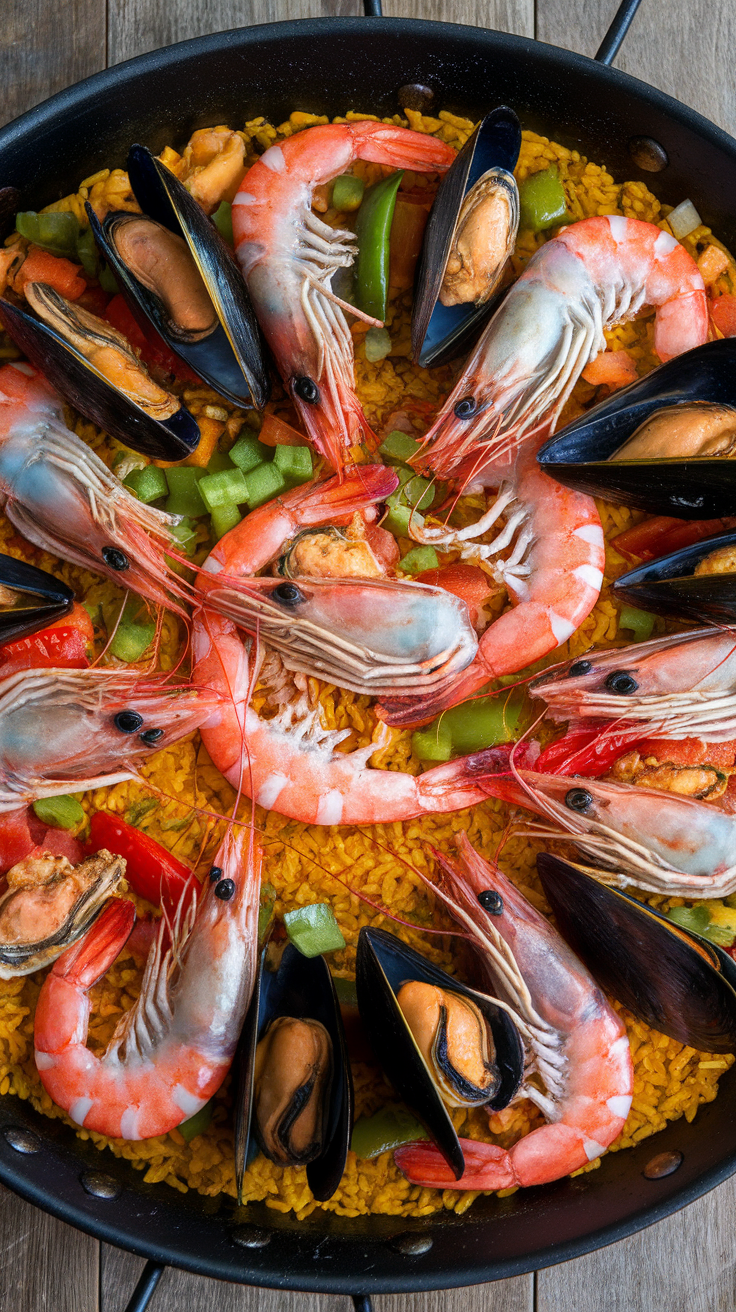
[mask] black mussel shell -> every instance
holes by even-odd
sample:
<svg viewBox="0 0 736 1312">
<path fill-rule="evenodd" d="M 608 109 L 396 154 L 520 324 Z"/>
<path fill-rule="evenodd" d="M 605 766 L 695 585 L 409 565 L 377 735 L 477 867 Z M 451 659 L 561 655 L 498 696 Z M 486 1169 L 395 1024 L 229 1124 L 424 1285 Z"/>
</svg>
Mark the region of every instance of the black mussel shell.
<svg viewBox="0 0 736 1312">
<path fill-rule="evenodd" d="M 320 1021 L 329 1034 L 332 1042 L 333 1064 L 325 1145 L 321 1155 L 306 1166 L 307 1180 L 315 1199 L 326 1202 L 335 1192 L 344 1171 L 352 1128 L 353 1092 L 351 1073 L 339 1005 L 329 969 L 323 957 L 306 958 L 291 944 L 287 944 L 276 972 L 267 968 L 268 947 L 262 951 L 253 997 L 240 1040 L 236 1069 L 237 1082 L 235 1148 L 235 1163 L 238 1197 L 242 1200 L 243 1177 L 255 1142 L 251 1126 L 256 1046 L 271 1022 L 280 1016 Z"/>
<path fill-rule="evenodd" d="M 524 1053 L 519 1033 L 507 1013 L 486 996 L 469 988 L 428 961 L 393 935 L 383 930 L 363 928 L 360 932 L 356 960 L 356 984 L 361 1020 L 376 1056 L 403 1100 L 420 1119 L 457 1178 L 464 1172 L 464 1157 L 453 1123 L 398 1004 L 396 995 L 404 982 L 415 979 L 450 990 L 473 1001 L 490 1024 L 494 1038 L 500 1082 L 495 1095 L 486 1105 L 492 1111 L 506 1107 L 518 1089 L 523 1075 Z"/>
<path fill-rule="evenodd" d="M 698 935 L 688 933 L 664 916 L 625 893 L 600 882 L 583 869 L 544 852 L 537 857 L 537 868 L 545 891 L 563 936 L 606 992 L 627 1007 L 640 1020 L 671 1038 L 705 1052 L 736 1052 L 736 970 L 729 956 Z"/>
<path fill-rule="evenodd" d="M 13 186 L 0 187 L 0 241 L 4 239 L 12 230 L 15 225 L 15 216 L 20 207 L 21 199 L 21 192 Z"/>
<path fill-rule="evenodd" d="M 0 643 L 4 644 L 16 641 L 46 627 L 69 612 L 74 605 L 74 594 L 68 586 L 45 571 L 4 554 L 0 556 L 0 585 L 36 599 L 38 604 L 29 605 L 25 596 L 22 603 L 7 609 L 0 609 Z"/>
<path fill-rule="evenodd" d="M 412 326 L 412 347 L 414 359 L 424 368 L 458 355 L 481 330 L 497 305 L 498 295 L 478 307 L 472 302 L 453 306 L 443 306 L 438 299 L 453 233 L 462 201 L 481 176 L 494 167 L 513 175 L 521 144 L 521 127 L 514 110 L 501 106 L 485 116 L 441 180 L 428 221 L 416 278 Z"/>
<path fill-rule="evenodd" d="M 101 226 L 88 204 L 87 211 L 96 242 L 113 271 L 133 311 L 149 320 L 175 353 L 232 404 L 262 409 L 269 397 L 269 381 L 264 361 L 260 332 L 242 275 L 231 251 L 207 215 L 173 174 L 143 146 L 132 145 L 127 163 L 130 184 L 144 214 L 177 235 L 185 238 L 210 296 L 219 322 L 217 329 L 200 341 L 188 342 L 171 333 L 168 320 L 157 297 L 137 281 L 120 259 L 110 236 L 118 217 L 111 213 Z"/>
<path fill-rule="evenodd" d="M 608 460 L 654 412 L 672 406 L 701 401 L 736 407 L 736 338 L 706 343 L 670 361 L 593 408 L 548 441 L 537 455 L 542 470 L 567 487 L 656 514 L 688 519 L 704 519 L 731 515 L 736 503 L 736 460 L 722 457 L 694 459 Z"/>
<path fill-rule="evenodd" d="M 694 574 L 696 567 L 710 554 L 723 547 L 733 547 L 736 559 L 736 531 L 730 530 L 681 549 L 669 555 L 640 566 L 621 576 L 614 584 L 613 590 L 616 597 L 639 608 L 670 617 L 676 617 L 710 625 L 733 625 L 736 621 L 736 572 L 699 575 Z"/>
<path fill-rule="evenodd" d="M 199 427 L 193 415 L 183 406 L 165 423 L 153 418 L 105 379 L 54 330 L 22 309 L 0 298 L 0 319 L 13 339 L 48 381 L 69 404 L 111 436 L 133 449 L 152 458 L 173 461 L 183 460 L 196 449 L 199 441 Z"/>
</svg>

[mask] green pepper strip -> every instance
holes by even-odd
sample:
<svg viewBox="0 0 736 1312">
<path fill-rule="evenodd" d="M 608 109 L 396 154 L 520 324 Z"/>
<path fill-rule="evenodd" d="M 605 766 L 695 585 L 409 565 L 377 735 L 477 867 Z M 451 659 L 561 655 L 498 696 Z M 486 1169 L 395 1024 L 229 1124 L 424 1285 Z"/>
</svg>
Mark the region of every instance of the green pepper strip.
<svg viewBox="0 0 736 1312">
<path fill-rule="evenodd" d="M 357 232 L 359 251 L 357 262 L 355 284 L 356 305 L 364 312 L 382 321 L 386 318 L 389 271 L 390 235 L 397 193 L 404 173 L 399 171 L 369 189 L 366 193 L 358 213 Z"/>
</svg>

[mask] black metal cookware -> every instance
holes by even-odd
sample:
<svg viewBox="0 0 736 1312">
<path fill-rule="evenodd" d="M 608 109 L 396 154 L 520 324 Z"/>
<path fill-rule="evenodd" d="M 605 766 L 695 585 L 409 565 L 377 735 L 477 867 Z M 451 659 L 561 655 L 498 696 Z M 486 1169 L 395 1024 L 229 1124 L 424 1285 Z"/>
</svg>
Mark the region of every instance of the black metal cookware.
<svg viewBox="0 0 736 1312">
<path fill-rule="evenodd" d="M 273 24 L 200 38 L 117 65 L 52 98 L 0 132 L 0 186 L 19 188 L 24 208 L 40 208 L 104 165 L 123 165 L 131 141 L 144 141 L 152 150 L 184 142 L 195 128 L 265 115 L 279 123 L 295 108 L 333 115 L 361 106 L 383 115 L 396 112 L 398 89 L 417 83 L 434 91 L 434 106 L 477 117 L 498 103 L 512 105 L 522 122 L 604 163 L 616 178 L 640 178 L 672 205 L 689 195 L 706 222 L 733 248 L 736 244 L 736 142 L 696 113 L 640 82 L 608 67 L 638 0 L 625 0 L 596 61 L 529 40 L 464 26 L 376 17 L 333 18 Z M 26 1199 L 94 1235 L 150 1259 L 128 1312 L 144 1309 L 165 1263 L 226 1280 L 300 1290 L 368 1294 L 459 1286 L 506 1277 L 577 1256 L 648 1225 L 703 1194 L 736 1170 L 736 1121 L 730 1075 L 716 1101 L 700 1109 L 693 1125 L 680 1121 L 633 1150 L 607 1156 L 595 1172 L 504 1198 L 480 1198 L 462 1218 L 449 1213 L 415 1221 L 381 1217 L 346 1219 L 318 1212 L 302 1222 L 256 1205 L 236 1212 L 231 1199 L 214 1200 L 142 1183 L 142 1175 L 11 1097 L 0 1098 L 0 1179 Z M 668 1152 L 678 1169 L 653 1180 L 643 1174 L 651 1157 Z M 370 15 L 380 0 L 364 0 Z"/>
</svg>

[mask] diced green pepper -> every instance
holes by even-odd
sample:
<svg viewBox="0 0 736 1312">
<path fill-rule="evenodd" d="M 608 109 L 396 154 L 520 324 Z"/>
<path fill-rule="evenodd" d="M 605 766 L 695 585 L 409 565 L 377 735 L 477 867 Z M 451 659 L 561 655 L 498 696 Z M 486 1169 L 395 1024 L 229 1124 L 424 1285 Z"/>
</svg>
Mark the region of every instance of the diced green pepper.
<svg viewBox="0 0 736 1312">
<path fill-rule="evenodd" d="M 53 211 L 48 213 L 29 212 L 19 212 L 16 218 L 16 227 L 21 234 L 43 249 L 57 255 L 73 259 L 77 259 L 77 240 L 79 232 L 79 224 L 73 213 Z"/>
<path fill-rule="evenodd" d="M 216 211 L 212 214 L 212 221 L 222 237 L 231 247 L 234 246 L 234 240 L 232 214 L 232 204 L 223 200 Z"/>
<path fill-rule="evenodd" d="M 420 449 L 421 443 L 417 440 L 401 430 L 392 430 L 383 441 L 379 448 L 379 452 L 385 462 L 390 464 L 397 463 L 406 463 Z"/>
<path fill-rule="evenodd" d="M 171 534 L 181 546 L 187 556 L 192 556 L 196 550 L 197 546 L 197 526 L 189 518 L 184 518 L 180 523 L 170 529 Z"/>
<path fill-rule="evenodd" d="M 305 957 L 313 957 L 329 951 L 334 951 L 345 947 L 345 940 L 340 930 L 330 905 L 326 903 L 318 903 L 298 908 L 284 915 L 284 923 L 289 939 Z"/>
<path fill-rule="evenodd" d="M 633 632 L 635 641 L 647 641 L 651 636 L 655 620 L 655 615 L 631 606 L 623 605 L 619 617 L 619 628 Z"/>
<path fill-rule="evenodd" d="M 256 434 L 246 429 L 233 446 L 228 454 L 230 461 L 245 473 L 270 459 L 270 449 L 260 442 Z"/>
<path fill-rule="evenodd" d="M 214 539 L 218 540 L 243 520 L 237 505 L 229 503 L 214 509 L 211 515 L 211 521 Z"/>
<path fill-rule="evenodd" d="M 722 947 L 729 947 L 733 944 L 735 936 L 734 931 L 725 926 L 711 922 L 703 932 L 703 936 L 712 942 Z"/>
<path fill-rule="evenodd" d="M 33 810 L 38 819 L 48 826 L 69 830 L 74 829 L 85 820 L 85 813 L 80 803 L 76 797 L 68 795 L 60 795 L 54 797 L 39 799 L 33 803 Z"/>
<path fill-rule="evenodd" d="M 207 1130 L 211 1124 L 215 1101 L 214 1096 L 193 1116 L 181 1123 L 178 1127 L 179 1132 L 183 1137 L 189 1144 L 193 1139 Z"/>
<path fill-rule="evenodd" d="M 395 505 L 390 508 L 388 513 L 383 521 L 382 526 L 397 537 L 410 537 L 409 526 L 410 522 L 414 525 L 420 527 L 424 524 L 424 518 L 418 511 L 413 511 L 411 507 L 403 505 Z"/>
<path fill-rule="evenodd" d="M 104 291 L 111 295 L 116 295 L 119 291 L 118 283 L 110 267 L 106 264 L 102 264 L 98 274 L 98 280 L 100 285 Z"/>
<path fill-rule="evenodd" d="M 140 659 L 153 641 L 156 628 L 155 620 L 149 619 L 147 609 L 136 599 L 130 599 L 126 605 L 109 648 L 111 654 L 125 663 L 134 663 Z M 105 615 L 107 626 L 111 628 L 116 618 L 113 606 L 113 616 Z"/>
<path fill-rule="evenodd" d="M 389 274 L 390 234 L 397 193 L 404 173 L 399 171 L 373 186 L 366 193 L 358 213 L 357 234 L 359 250 L 356 267 L 355 292 L 358 308 L 382 321 L 386 316 Z"/>
<path fill-rule="evenodd" d="M 421 761 L 449 761 L 452 755 L 453 746 L 451 733 L 443 716 L 425 728 L 412 733 L 412 749 Z"/>
<path fill-rule="evenodd" d="M 234 467 L 214 473 L 207 474 L 200 481 L 198 485 L 199 492 L 207 508 L 211 512 L 221 507 L 237 505 L 247 500 L 247 489 L 244 475 L 240 469 Z"/>
<path fill-rule="evenodd" d="M 566 197 L 557 166 L 552 165 L 545 170 L 534 173 L 523 182 L 519 189 L 520 211 L 520 227 L 536 233 L 563 221 L 567 212 Z"/>
<path fill-rule="evenodd" d="M 246 487 L 246 498 L 249 508 L 253 510 L 286 489 L 286 481 L 275 463 L 264 463 L 243 476 Z"/>
<path fill-rule="evenodd" d="M 418 574 L 430 569 L 438 568 L 439 562 L 437 554 L 434 548 L 430 546 L 417 546 L 409 551 L 401 560 L 398 567 L 403 573 Z"/>
<path fill-rule="evenodd" d="M 362 1117 L 357 1120 L 353 1128 L 350 1147 L 357 1157 L 365 1159 L 375 1158 L 384 1152 L 398 1148 L 404 1144 L 418 1140 L 425 1140 L 429 1137 L 423 1126 L 408 1109 L 398 1106 L 390 1105 L 382 1108 L 371 1117 Z"/>
<path fill-rule="evenodd" d="M 196 467 L 180 466 L 165 470 L 169 494 L 165 508 L 168 513 L 194 518 L 206 515 L 207 509 L 198 490 L 198 484 L 205 475 L 205 471 Z"/>
<path fill-rule="evenodd" d="M 76 242 L 76 256 L 87 274 L 92 277 L 96 277 L 99 263 L 98 253 L 91 227 L 88 227 L 79 231 Z"/>
<path fill-rule="evenodd" d="M 217 473 L 234 468 L 234 464 L 229 453 L 225 453 L 215 450 L 208 461 L 205 473 L 210 474 Z"/>
<path fill-rule="evenodd" d="M 258 940 L 259 944 L 262 942 L 271 923 L 273 918 L 273 912 L 276 895 L 276 889 L 272 884 L 267 883 L 261 886 L 258 926 Z"/>
<path fill-rule="evenodd" d="M 332 980 L 339 1003 L 346 1006 L 357 1006 L 357 990 L 355 981 L 333 976 Z"/>
<path fill-rule="evenodd" d="M 278 445 L 275 449 L 273 460 L 274 464 L 280 471 L 288 487 L 294 487 L 309 481 L 313 475 L 312 453 L 307 446 L 294 446 Z"/>
<path fill-rule="evenodd" d="M 672 908 L 666 915 L 682 928 L 703 935 L 710 925 L 711 917 L 708 908 L 702 904 L 692 907 L 681 906 Z"/>
<path fill-rule="evenodd" d="M 364 195 L 365 185 L 362 179 L 351 175 L 340 175 L 334 180 L 331 197 L 331 203 L 334 208 L 346 212 L 353 212 L 359 209 Z"/>
<path fill-rule="evenodd" d="M 453 755 L 466 755 L 505 742 L 515 741 L 522 733 L 525 705 L 524 690 L 514 690 L 494 696 L 471 699 L 452 708 L 443 715 L 442 721 L 446 726 L 452 740 Z"/>
<path fill-rule="evenodd" d="M 417 475 L 410 468 L 403 466 L 397 466 L 395 471 L 399 480 L 399 486 L 386 499 L 386 503 L 391 507 L 401 505 L 406 505 L 421 511 L 429 508 L 434 500 L 435 492 L 434 484 L 429 480 Z"/>
<path fill-rule="evenodd" d="M 132 469 L 123 481 L 125 486 L 129 487 L 142 503 L 149 504 L 168 494 L 169 489 L 166 474 L 164 470 L 154 465 L 149 465 L 142 468 Z"/>
</svg>

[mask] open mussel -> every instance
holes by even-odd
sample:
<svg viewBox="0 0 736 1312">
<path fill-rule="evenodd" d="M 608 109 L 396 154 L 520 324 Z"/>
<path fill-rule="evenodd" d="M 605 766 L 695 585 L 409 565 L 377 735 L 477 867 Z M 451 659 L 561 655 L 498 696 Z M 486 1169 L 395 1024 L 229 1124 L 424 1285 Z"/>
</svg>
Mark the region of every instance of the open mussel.
<svg viewBox="0 0 736 1312">
<path fill-rule="evenodd" d="M 447 1108 L 483 1106 L 495 1111 L 507 1106 L 521 1083 L 524 1060 L 521 1038 L 509 1016 L 493 999 L 462 984 L 386 931 L 364 928 L 360 930 L 356 966 L 356 986 L 362 1023 L 376 1056 L 405 1103 L 416 1113 L 458 1179 L 464 1170 L 464 1155 Z"/>
<path fill-rule="evenodd" d="M 345 1167 L 352 1126 L 352 1081 L 339 1007 L 327 964 L 322 957 L 306 958 L 290 943 L 284 950 L 276 969 L 270 968 L 274 947 L 266 947 L 262 953 L 254 994 L 239 1048 L 235 1156 L 238 1197 L 242 1197 L 243 1176 L 252 1153 L 258 1148 L 274 1163 L 283 1166 L 306 1166 L 308 1184 L 317 1201 L 327 1201 L 337 1188 Z"/>
<path fill-rule="evenodd" d="M 0 554 L 0 644 L 9 643 L 30 635 L 60 619 L 72 609 L 74 602 L 74 594 L 68 586 L 45 571 L 9 556 Z"/>
<path fill-rule="evenodd" d="M 666 616 L 717 625 L 733 625 L 736 621 L 736 531 L 729 530 L 637 567 L 616 580 L 613 590 L 616 597 L 639 608 Z"/>
<path fill-rule="evenodd" d="M 16 864 L 6 875 L 4 891 L 0 895 L 0 978 L 7 979 L 34 972 L 50 964 L 85 934 L 121 881 L 125 871 L 125 860 L 103 849 L 74 867 L 66 857 L 37 850 Z"/>
<path fill-rule="evenodd" d="M 66 401 L 103 430 L 131 448 L 153 458 L 174 461 L 184 459 L 196 449 L 200 438 L 198 423 L 177 397 L 156 383 L 123 335 L 102 319 L 60 295 L 55 289 L 43 283 L 28 283 L 23 290 L 33 314 L 0 298 L 0 319 L 19 347 Z"/>
<path fill-rule="evenodd" d="M 474 334 L 479 332 L 492 308 L 492 299 L 514 247 L 519 221 L 519 194 L 513 174 L 521 144 L 521 127 L 513 110 L 501 106 L 485 116 L 442 179 L 429 216 L 416 280 L 412 327 L 412 348 L 415 359 L 423 368 L 459 353 Z"/>
<path fill-rule="evenodd" d="M 544 471 L 565 486 L 655 514 L 696 520 L 731 515 L 736 497 L 736 338 L 713 341 L 680 355 L 598 405 L 566 427 L 543 446 L 537 457 Z"/>
<path fill-rule="evenodd" d="M 100 223 L 88 203 L 87 214 L 96 242 L 134 312 L 151 323 L 175 353 L 220 394 L 236 405 L 262 408 L 270 394 L 259 332 L 244 280 L 226 243 L 196 200 L 176 177 L 144 147 L 134 144 L 127 159 L 130 184 L 143 213 L 112 212 Z"/>
<path fill-rule="evenodd" d="M 537 867 L 546 895 L 564 937 L 607 993 L 627 1007 L 638 1019 L 675 1040 L 705 1052 L 736 1052 L 736 967 L 730 957 L 717 946 L 678 925 L 637 899 L 594 878 L 594 872 L 544 852 L 537 856 Z"/>
</svg>

